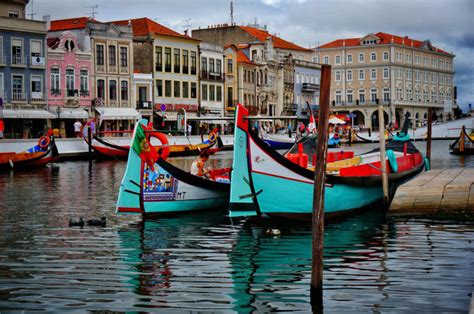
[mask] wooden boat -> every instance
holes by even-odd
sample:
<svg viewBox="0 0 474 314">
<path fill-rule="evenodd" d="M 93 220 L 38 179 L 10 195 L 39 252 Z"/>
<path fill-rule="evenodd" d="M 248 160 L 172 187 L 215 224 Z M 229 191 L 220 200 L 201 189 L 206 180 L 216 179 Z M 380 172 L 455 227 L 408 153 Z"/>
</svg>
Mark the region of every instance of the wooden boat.
<svg viewBox="0 0 474 314">
<path fill-rule="evenodd" d="M 130 149 L 125 173 L 120 188 L 116 209 L 116 213 L 139 213 L 145 216 L 163 216 L 208 209 L 225 208 L 228 203 L 230 188 L 229 180 L 223 174 L 231 169 L 217 169 L 210 174 L 215 180 L 207 179 L 193 175 L 174 166 L 161 157 L 166 154 L 162 150 L 166 150 L 166 147 L 160 147 L 159 151 L 160 157 L 155 161 L 143 160 L 135 149 Z M 132 146 L 140 137 L 138 129 L 147 122 L 143 120 L 136 125 L 132 140 Z"/>
<path fill-rule="evenodd" d="M 455 141 L 450 144 L 450 152 L 451 154 L 460 155 L 474 155 L 474 131 L 469 134 L 468 134 L 464 125 L 463 125 L 461 130 L 460 135 Z"/>
<path fill-rule="evenodd" d="M 266 133 L 263 133 L 262 136 L 264 142 L 270 147 L 275 150 L 282 150 L 286 149 L 287 150 L 291 148 L 292 148 L 295 143 L 295 138 L 286 137 L 281 137 Z"/>
<path fill-rule="evenodd" d="M 202 143 L 196 144 L 183 144 L 169 145 L 169 157 L 188 156 L 197 156 L 201 151 L 206 149 L 211 155 L 219 151 L 223 150 L 224 146 L 222 141 L 217 133 L 211 133 L 208 140 Z M 122 146 L 115 144 L 99 136 L 93 136 L 92 149 L 100 156 L 104 158 L 109 158 L 124 159 L 128 157 L 128 153 L 131 147 L 127 145 Z M 217 148 L 211 148 L 217 144 Z M 86 142 L 86 144 L 88 139 L 84 138 Z"/>
<path fill-rule="evenodd" d="M 11 152 L 0 153 L 0 171 L 19 170 L 29 169 L 36 168 L 44 166 L 52 160 L 52 158 L 58 155 L 53 136 L 43 136 L 38 140 L 38 144 L 25 151 L 17 153 Z"/>
<path fill-rule="evenodd" d="M 236 112 L 236 131 L 235 129 L 233 168 L 231 178 L 230 217 L 265 215 L 301 219 L 307 219 L 311 217 L 312 209 L 314 182 L 314 172 L 298 165 L 269 148 L 256 134 L 249 132 L 248 111 L 243 107 L 239 105 Z M 347 167 L 341 167 L 332 173 L 327 175 L 327 185 L 325 199 L 325 212 L 327 216 L 341 215 L 354 210 L 370 206 L 382 200 L 381 164 L 376 150 L 362 156 L 359 163 L 351 164 Z M 401 142 L 395 141 L 387 145 L 389 180 L 391 187 L 395 188 L 398 183 L 414 176 L 423 169 L 424 159 L 410 141 Z"/>
</svg>

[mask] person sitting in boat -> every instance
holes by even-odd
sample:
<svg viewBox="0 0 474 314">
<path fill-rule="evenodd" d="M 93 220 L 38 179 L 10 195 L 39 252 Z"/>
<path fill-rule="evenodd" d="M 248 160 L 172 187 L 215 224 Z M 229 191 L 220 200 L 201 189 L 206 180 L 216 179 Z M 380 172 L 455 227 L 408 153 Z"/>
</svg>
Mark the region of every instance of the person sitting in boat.
<svg viewBox="0 0 474 314">
<path fill-rule="evenodd" d="M 207 150 L 202 150 L 198 159 L 193 161 L 191 168 L 191 174 L 198 176 L 203 177 L 209 178 L 209 174 L 211 170 L 210 168 L 204 168 L 205 163 L 209 158 L 209 154 Z"/>
</svg>

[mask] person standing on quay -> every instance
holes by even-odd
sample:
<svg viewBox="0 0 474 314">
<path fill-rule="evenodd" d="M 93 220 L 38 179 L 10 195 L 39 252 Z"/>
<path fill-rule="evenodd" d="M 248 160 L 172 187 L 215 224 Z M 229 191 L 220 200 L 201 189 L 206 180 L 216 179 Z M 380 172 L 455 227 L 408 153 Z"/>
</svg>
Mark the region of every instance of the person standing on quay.
<svg viewBox="0 0 474 314">
<path fill-rule="evenodd" d="M 80 132 L 81 134 L 82 123 L 78 120 L 76 120 L 75 124 L 74 122 L 74 127 L 75 137 L 78 138 L 76 137 L 81 137 L 81 136 Z"/>
</svg>

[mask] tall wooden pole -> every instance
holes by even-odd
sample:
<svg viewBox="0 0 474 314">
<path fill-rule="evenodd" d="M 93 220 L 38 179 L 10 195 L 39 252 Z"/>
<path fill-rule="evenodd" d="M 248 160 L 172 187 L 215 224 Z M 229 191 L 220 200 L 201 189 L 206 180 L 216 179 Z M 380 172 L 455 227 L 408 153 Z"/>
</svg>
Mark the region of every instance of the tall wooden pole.
<svg viewBox="0 0 474 314">
<path fill-rule="evenodd" d="M 323 249 L 324 243 L 323 239 L 324 231 L 324 195 L 326 175 L 326 166 L 328 133 L 329 105 L 331 74 L 331 65 L 322 65 L 321 78 L 319 113 L 318 136 L 316 162 L 315 169 L 313 202 L 312 225 L 312 261 L 311 284 L 310 298 L 313 312 L 322 312 L 323 306 Z"/>
<path fill-rule="evenodd" d="M 88 134 L 88 152 L 89 168 L 91 168 L 92 164 L 92 133 L 91 126 L 89 126 L 87 130 Z"/>
<path fill-rule="evenodd" d="M 426 154 L 426 156 L 430 164 L 431 164 L 431 149 L 432 131 L 432 107 L 429 107 L 428 110 L 427 132 Z"/>
<path fill-rule="evenodd" d="M 388 176 L 385 149 L 385 125 L 384 116 L 383 105 L 379 104 L 378 106 L 379 128 L 379 140 L 380 156 L 382 176 L 383 196 L 383 204 L 387 206 L 389 202 L 388 189 Z M 378 98 L 377 101 L 378 104 Z"/>
</svg>

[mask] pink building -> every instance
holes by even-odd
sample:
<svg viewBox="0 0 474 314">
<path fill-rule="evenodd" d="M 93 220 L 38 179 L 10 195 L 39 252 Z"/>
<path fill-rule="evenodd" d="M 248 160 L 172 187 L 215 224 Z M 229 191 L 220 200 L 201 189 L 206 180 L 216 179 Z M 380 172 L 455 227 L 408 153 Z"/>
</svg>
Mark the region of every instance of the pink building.
<svg viewBox="0 0 474 314">
<path fill-rule="evenodd" d="M 62 136 L 72 137 L 74 133 L 74 129 L 73 125 L 76 120 L 84 120 L 88 118 L 91 108 L 91 103 L 94 98 L 93 92 L 95 87 L 91 86 L 93 74 L 92 57 L 89 41 L 85 40 L 79 40 L 77 35 L 70 31 L 61 31 L 57 32 L 49 32 L 47 36 L 48 54 L 47 61 L 47 74 L 48 102 L 49 110 L 57 114 L 58 118 L 53 123 L 53 128 L 59 128 Z"/>
</svg>

